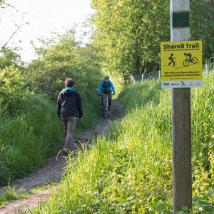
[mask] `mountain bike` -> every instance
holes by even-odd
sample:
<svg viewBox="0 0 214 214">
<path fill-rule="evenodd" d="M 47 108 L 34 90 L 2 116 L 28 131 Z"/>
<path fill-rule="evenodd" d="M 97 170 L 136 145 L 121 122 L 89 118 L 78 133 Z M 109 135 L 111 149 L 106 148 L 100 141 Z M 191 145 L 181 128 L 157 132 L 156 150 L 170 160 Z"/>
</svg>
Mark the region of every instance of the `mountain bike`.
<svg viewBox="0 0 214 214">
<path fill-rule="evenodd" d="M 103 95 L 99 95 L 97 96 L 102 96 L 102 115 L 104 119 L 110 118 L 110 110 L 109 101 L 111 94 L 101 94 Z"/>
</svg>

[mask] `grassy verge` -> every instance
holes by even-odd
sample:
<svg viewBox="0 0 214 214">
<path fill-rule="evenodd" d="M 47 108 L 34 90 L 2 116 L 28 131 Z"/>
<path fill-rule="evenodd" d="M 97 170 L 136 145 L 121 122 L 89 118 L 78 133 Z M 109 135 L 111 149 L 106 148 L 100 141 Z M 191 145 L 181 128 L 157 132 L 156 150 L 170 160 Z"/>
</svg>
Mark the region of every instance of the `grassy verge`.
<svg viewBox="0 0 214 214">
<path fill-rule="evenodd" d="M 8 187 L 7 186 L 5 190 L 4 188 L 4 192 L 0 194 L 0 208 L 4 206 L 10 201 L 20 199 L 27 198 L 29 195 L 29 193 L 23 192 L 17 192 L 13 187 L 9 186 Z"/>
<path fill-rule="evenodd" d="M 83 112 L 83 118 L 80 118 L 82 119 L 78 121 L 77 126 L 75 131 L 78 132 L 80 132 L 87 129 L 92 127 L 96 124 L 97 120 L 101 117 L 100 108 L 100 98 L 98 96 L 97 98 L 95 93 L 87 97 L 86 96 L 82 96 Z"/>
<path fill-rule="evenodd" d="M 60 142 L 63 136 L 63 128 L 62 123 L 57 119 L 55 107 L 46 97 L 33 94 L 30 94 L 22 99 L 22 112 L 12 116 L 3 110 L 0 114 L 1 117 L 0 126 L 0 185 L 8 185 L 5 191 L 0 194 L 0 207 L 9 201 L 26 197 L 27 194 L 23 192 L 18 192 L 9 185 L 11 184 L 14 179 L 23 177 L 28 173 L 42 165 L 50 155 L 54 154 L 59 150 L 62 143 Z M 91 103 L 84 102 L 85 116 L 78 124 L 77 129 L 77 133 L 91 126 L 96 122 L 98 115 L 96 111 L 93 112 Z M 90 109 L 92 113 L 89 113 Z"/>
<path fill-rule="evenodd" d="M 44 184 L 44 185 L 37 187 L 34 188 L 27 191 L 25 190 L 21 190 L 17 191 L 13 186 L 9 186 L 5 187 L 1 194 L 0 195 L 0 208 L 5 207 L 10 201 L 23 199 L 28 198 L 33 195 L 36 195 L 42 193 L 47 190 L 50 190 L 50 188 L 53 192 L 56 188 L 57 190 L 61 187 L 60 186 L 58 182 L 56 183 Z"/>
<path fill-rule="evenodd" d="M 79 154 L 77 161 L 71 158 L 67 167 L 66 174 L 62 183 L 63 186 L 60 192 L 55 193 L 47 203 L 37 209 L 34 213 L 169 213 L 172 209 L 172 178 L 171 135 L 171 100 L 170 90 L 160 90 L 158 81 L 148 81 L 142 84 L 137 84 L 126 88 L 120 99 L 126 113 L 126 115 L 122 120 L 115 122 L 105 137 L 97 139 L 94 146 L 91 151 L 86 151 Z M 213 86 L 214 74 L 205 77 L 205 84 L 203 88 L 193 90 L 192 100 L 193 150 L 193 213 L 213 213 L 213 190 L 214 162 L 213 158 L 214 132 L 213 122 L 214 118 L 214 90 Z"/>
<path fill-rule="evenodd" d="M 5 185 L 10 185 L 14 179 L 22 177 L 41 166 L 47 159 L 47 157 L 57 152 L 63 137 L 63 126 L 56 114 L 56 99 L 59 92 L 64 86 L 64 79 L 71 76 L 77 83 L 77 87 L 80 91 L 83 102 L 83 108 L 84 114 L 82 120 L 78 121 L 77 128 L 78 132 L 92 126 L 97 120 L 99 111 L 93 108 L 99 107 L 100 102 L 95 95 L 98 82 L 101 77 L 100 68 L 96 54 L 96 50 L 93 46 L 81 47 L 74 39 L 74 30 L 68 32 L 60 38 L 45 45 L 41 43 L 40 55 L 37 60 L 33 60 L 27 67 L 23 67 L 17 64 L 17 61 L 10 57 L 14 54 L 15 58 L 19 56 L 12 52 L 12 55 L 8 58 L 9 64 L 3 61 L 0 71 L 0 162 L 0 186 Z"/>
<path fill-rule="evenodd" d="M 59 139 L 63 132 L 59 122 L 56 116 L 56 111 L 52 104 L 43 97 L 37 95 L 29 94 L 24 97 L 23 103 L 23 109 L 21 113 L 18 113 L 12 116 L 5 112 L 1 112 L 0 131 L 0 185 L 7 184 L 12 181 L 16 178 L 21 177 L 27 173 L 31 172 L 34 169 L 43 164 L 46 159 L 49 155 L 54 153 L 59 146 Z"/>
</svg>

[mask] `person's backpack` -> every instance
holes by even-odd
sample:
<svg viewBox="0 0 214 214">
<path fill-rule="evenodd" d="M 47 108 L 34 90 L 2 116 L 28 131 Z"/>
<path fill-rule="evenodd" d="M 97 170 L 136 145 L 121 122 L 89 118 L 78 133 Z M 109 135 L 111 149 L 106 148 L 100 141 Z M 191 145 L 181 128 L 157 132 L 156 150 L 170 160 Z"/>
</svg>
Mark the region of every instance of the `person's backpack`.
<svg viewBox="0 0 214 214">
<path fill-rule="evenodd" d="M 110 81 L 107 82 L 103 81 L 102 87 L 103 89 L 104 94 L 105 93 L 109 93 L 109 90 L 108 90 L 110 87 Z"/>
</svg>

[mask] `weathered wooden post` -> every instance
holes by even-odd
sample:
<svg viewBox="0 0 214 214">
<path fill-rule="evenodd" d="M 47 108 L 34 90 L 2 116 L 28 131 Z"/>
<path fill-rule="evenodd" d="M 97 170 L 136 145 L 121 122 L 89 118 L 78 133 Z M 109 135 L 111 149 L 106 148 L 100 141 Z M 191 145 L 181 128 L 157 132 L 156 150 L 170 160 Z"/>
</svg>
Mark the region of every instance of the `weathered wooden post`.
<svg viewBox="0 0 214 214">
<path fill-rule="evenodd" d="M 172 88 L 172 105 L 173 109 L 172 111 L 173 133 L 173 194 L 173 213 L 176 214 L 183 207 L 192 208 L 192 178 L 191 155 L 191 97 L 190 99 L 191 92 L 191 88 Z M 190 40 L 189 15 L 190 7 L 190 0 L 170 0 L 171 34 L 171 41 L 184 41 Z"/>
</svg>

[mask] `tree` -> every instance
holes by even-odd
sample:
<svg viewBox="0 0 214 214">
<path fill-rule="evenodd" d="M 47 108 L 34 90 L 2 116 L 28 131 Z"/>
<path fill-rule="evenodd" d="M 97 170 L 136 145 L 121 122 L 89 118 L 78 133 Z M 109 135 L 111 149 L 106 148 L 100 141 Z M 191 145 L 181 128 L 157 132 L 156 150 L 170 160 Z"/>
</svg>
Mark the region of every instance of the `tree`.
<svg viewBox="0 0 214 214">
<path fill-rule="evenodd" d="M 0 4 L 1 8 L 2 6 L 5 1 L 6 0 L 0 0 Z"/>
<path fill-rule="evenodd" d="M 42 44 L 44 45 L 40 48 L 37 47 L 38 59 L 33 61 L 29 67 L 32 75 L 32 79 L 39 84 L 38 88 L 51 96 L 55 100 L 57 95 L 59 91 L 63 85 L 65 78 L 70 77 L 78 82 L 77 87 L 83 91 L 83 96 L 94 97 L 95 92 L 100 76 L 100 67 L 99 65 L 96 47 L 92 45 L 87 45 L 82 47 L 75 39 L 75 30 L 72 29 L 64 34 L 51 41 L 49 39 L 46 43 L 43 39 Z M 94 93 L 91 93 L 91 90 L 94 90 Z"/>
<path fill-rule="evenodd" d="M 203 42 L 204 48 L 203 46 L 204 57 L 205 59 L 209 59 L 210 57 L 214 56 L 214 44 L 213 40 L 214 34 L 214 24 L 213 20 L 214 8 L 214 1 L 212 0 L 200 0 L 202 1 L 196 0 L 192 0 L 191 3 L 191 15 L 190 19 L 191 39 L 194 40 L 202 40 Z"/>
<path fill-rule="evenodd" d="M 5 47 L 3 48 L 2 49 L 0 55 L 0 69 L 2 69 L 6 67 L 12 66 L 19 67 L 20 63 L 21 65 L 21 60 L 20 55 L 19 55 L 11 49 Z"/>
<path fill-rule="evenodd" d="M 160 61 L 160 50 L 159 46 L 161 41 L 169 41 L 170 32 L 169 25 L 169 18 L 170 14 L 169 10 L 170 0 L 114 0 L 110 1 L 106 0 L 93 0 L 92 5 L 96 12 L 93 21 L 96 26 L 96 30 L 93 41 L 98 44 L 101 50 L 103 70 L 122 75 L 125 79 L 129 78 L 130 74 L 136 73 L 139 74 L 143 73 L 145 70 L 149 72 L 159 69 Z M 212 41 L 214 33 L 214 25 L 212 19 L 214 11 L 213 0 L 191 0 L 191 35 L 192 39 L 202 39 L 204 43 L 204 49 L 205 57 L 208 58 L 214 53 L 214 46 Z"/>
</svg>

